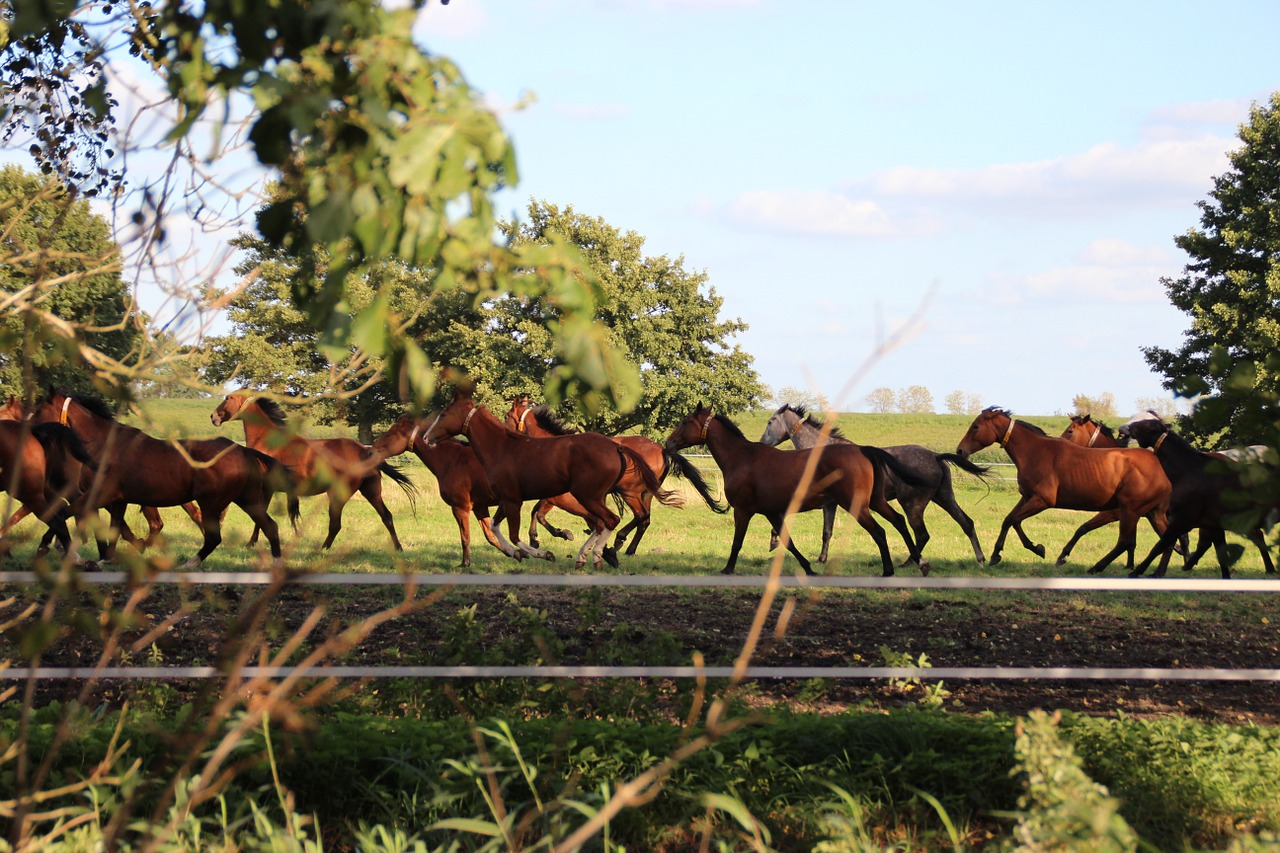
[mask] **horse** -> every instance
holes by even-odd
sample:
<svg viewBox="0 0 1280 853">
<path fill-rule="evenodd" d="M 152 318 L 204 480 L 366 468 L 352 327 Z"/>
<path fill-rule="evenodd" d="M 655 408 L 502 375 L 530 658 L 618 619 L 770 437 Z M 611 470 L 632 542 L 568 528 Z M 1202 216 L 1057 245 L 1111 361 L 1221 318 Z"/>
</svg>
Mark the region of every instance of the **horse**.
<svg viewBox="0 0 1280 853">
<path fill-rule="evenodd" d="M 67 525 L 68 498 L 78 493 L 80 466 L 93 464 L 92 458 L 83 444 L 71 429 L 58 424 L 30 424 L 4 419 L 0 424 L 0 488 L 18 502 L 21 510 L 36 517 L 45 524 L 63 552 L 75 563 L 79 563 Z M 7 553 L 10 547 L 7 537 L 9 523 L 0 535 L 0 553 Z"/>
<path fill-rule="evenodd" d="M 1189 556 L 1185 569 L 1191 569 L 1212 544 L 1218 557 L 1222 578 L 1230 578 L 1230 565 L 1234 562 L 1226 545 L 1224 521 L 1229 512 L 1223 499 L 1224 492 L 1243 490 L 1238 475 L 1226 469 L 1227 456 L 1221 453 L 1205 453 L 1194 448 L 1182 437 L 1175 433 L 1158 416 L 1134 418 L 1121 427 L 1121 433 L 1131 438 L 1141 447 L 1150 448 L 1172 484 L 1168 527 L 1144 560 L 1129 573 L 1132 578 L 1143 575 L 1158 554 L 1161 560 L 1153 576 L 1164 577 L 1176 538 L 1198 528 L 1200 535 L 1195 551 Z M 1261 527 L 1254 527 L 1244 535 L 1260 550 L 1266 574 L 1275 574 L 1275 569 Z"/>
<path fill-rule="evenodd" d="M 584 433 L 536 439 L 508 430 L 485 406 L 477 405 L 468 392 L 461 389 L 429 425 L 425 438 L 429 443 L 455 434 L 467 436 L 485 471 L 506 521 L 512 546 L 504 552 L 519 560 L 525 555 L 553 560 L 551 553 L 519 541 L 520 513 L 524 500 L 550 498 L 569 492 L 588 511 L 591 531 L 577 557 L 575 567 L 582 568 L 590 552 L 597 569 L 606 558 L 615 568 L 618 560 L 607 547 L 608 537 L 621 521 L 604 500 L 618 486 L 630 462 L 643 477 L 646 487 L 661 499 L 666 493 L 638 453 L 599 434 Z"/>
<path fill-rule="evenodd" d="M 122 531 L 127 541 L 133 542 L 140 551 L 144 551 L 158 539 L 164 527 L 164 521 L 157 508 L 141 505 L 140 510 L 148 525 L 148 534 L 145 539 L 139 540 L 126 525 Z M 0 421 L 20 421 L 26 418 L 25 407 L 16 395 L 10 395 L 9 399 L 0 409 Z M 0 536 L 7 536 L 12 527 L 28 515 L 28 510 L 22 506 L 0 527 Z M 199 508 L 192 502 L 187 502 L 181 506 L 198 528 L 201 528 L 201 517 Z M 52 533 L 47 532 L 41 542 L 41 548 L 48 547 Z"/>
<path fill-rule="evenodd" d="M 721 574 L 732 574 L 751 518 L 762 514 L 779 530 L 794 493 L 798 491 L 810 456 L 819 455 L 814 472 L 799 505 L 799 512 L 809 511 L 833 502 L 848 511 L 873 539 L 879 551 L 884 576 L 893 576 L 894 568 L 884 531 L 871 514 L 872 508 L 890 520 L 908 545 L 911 560 L 921 564 L 922 575 L 929 573 L 903 519 L 884 499 L 883 472 L 886 467 L 896 470 L 909 480 L 915 478 L 882 449 L 849 443 L 831 444 L 804 450 L 786 451 L 748 440 L 735 423 L 703 404 L 680 422 L 667 439 L 665 447 L 670 452 L 697 445 L 705 445 L 722 471 L 725 495 L 734 513 L 735 530 L 729 558 Z M 786 545 L 808 575 L 816 574 L 791 538 Z"/>
<path fill-rule="evenodd" d="M 329 524 L 327 536 L 320 550 L 329 550 L 341 528 L 344 507 L 354 493 L 359 491 L 373 507 L 390 535 L 395 551 L 404 551 L 395 529 L 393 518 L 382 498 L 382 474 L 402 487 L 412 506 L 418 490 L 410 478 L 385 461 L 375 459 L 367 447 L 354 439 L 344 437 L 317 439 L 300 437 L 287 427 L 284 412 L 275 401 L 242 391 L 229 394 L 210 415 L 214 427 L 237 419 L 243 423 L 247 446 L 276 459 L 293 473 L 297 486 L 290 496 L 294 499 L 322 494 L 328 495 Z M 256 541 L 256 530 L 249 543 Z"/>
<path fill-rule="evenodd" d="M 1109 426 L 1092 418 L 1090 413 L 1072 416 L 1061 437 L 1072 443 L 1083 447 L 1116 448 L 1127 446 L 1127 440 L 1122 441 Z M 1080 526 L 1064 546 L 1056 561 L 1057 566 L 1065 565 L 1071 551 L 1080 538 L 1092 531 L 1119 520 L 1118 510 L 1104 510 Z M 1167 503 L 1148 514 L 1147 518 L 1157 536 L 1162 535 L 1167 526 L 1167 515 L 1168 507 Z M 1175 546 L 1176 552 L 1184 554 L 1188 553 L 1187 538 L 1183 535 Z"/>
<path fill-rule="evenodd" d="M 1016 419 L 1008 411 L 992 405 L 978 415 L 960 441 L 956 453 L 966 458 L 992 444 L 1000 444 L 1015 464 L 1020 498 L 1003 522 L 989 562 L 993 566 L 999 563 L 1005 538 L 1012 526 L 1025 548 L 1043 558 L 1046 552 L 1043 545 L 1033 544 L 1022 528 L 1022 521 L 1050 508 L 1086 510 L 1117 510 L 1120 529 L 1118 540 L 1113 549 L 1088 570 L 1091 575 L 1101 572 L 1122 553 L 1127 553 L 1129 568 L 1133 567 L 1137 521 L 1167 503 L 1171 491 L 1169 481 L 1152 455 L 1143 450 L 1126 448 L 1090 449 L 1045 434 L 1041 428 Z"/>
<path fill-rule="evenodd" d="M 105 402 L 93 396 L 52 391 L 34 407 L 33 420 L 39 423 L 61 423 L 73 429 L 99 464 L 96 473 L 81 485 L 83 492 L 72 504 L 77 517 L 101 507 L 108 508 L 114 530 L 123 530 L 123 514 L 128 503 L 159 507 L 176 506 L 189 501 L 197 503 L 201 511 L 203 542 L 196 555 L 182 567 L 186 570 L 196 569 L 221 542 L 221 519 L 231 503 L 241 507 L 266 535 L 275 561 L 282 559 L 277 524 L 266 511 L 272 493 L 292 479 L 286 469 L 270 456 L 222 438 L 166 441 L 116 421 Z M 114 553 L 114 538 L 107 546 L 107 557 Z M 290 520 L 296 524 L 296 512 L 290 512 Z"/>
<path fill-rule="evenodd" d="M 625 553 L 633 557 L 650 523 L 653 494 L 645 487 L 643 477 L 634 469 L 629 467 L 618 487 L 619 496 L 633 514 L 632 520 L 616 531 L 613 549 L 619 551 L 633 530 L 636 534 Z M 505 420 L 507 428 L 537 438 L 574 434 L 544 406 L 532 407 L 528 395 L 513 399 Z M 688 463 L 680 456 L 678 462 L 665 454 L 661 445 L 645 436 L 631 435 L 627 436 L 610 436 L 612 440 L 637 452 L 659 483 L 664 479 L 671 464 Z M 540 501 L 532 511 L 529 532 L 530 545 L 538 547 L 537 528 L 539 523 L 554 536 L 572 541 L 572 532 L 553 527 L 545 519 L 550 510 L 573 500 L 570 494 Z M 683 507 L 683 499 L 671 493 L 663 505 Z M 699 476 L 695 469 L 690 476 L 691 464 L 681 472 L 691 479 Z"/>
<path fill-rule="evenodd" d="M 460 568 L 470 567 L 470 515 L 474 514 L 487 541 L 505 554 L 510 553 L 512 547 L 505 542 L 500 529 L 490 518 L 489 508 L 498 504 L 483 467 L 471 446 L 455 440 L 438 441 L 430 444 L 425 440 L 423 422 L 405 414 L 371 445 L 374 453 L 379 458 L 395 457 L 411 449 L 435 477 L 441 499 L 451 508 L 459 530 L 462 553 Z"/>
<path fill-rule="evenodd" d="M 982 478 L 991 470 L 952 453 L 938 453 L 919 445 L 899 445 L 880 448 L 917 475 L 924 485 L 910 485 L 892 470 L 885 472 L 885 499 L 899 502 L 914 534 L 917 549 L 922 553 L 930 535 L 924 522 L 924 512 L 931 502 L 938 505 L 952 517 L 969 539 L 979 566 L 985 565 L 985 558 L 972 520 L 959 505 L 953 489 L 949 464 Z M 770 418 L 760 439 L 766 445 L 777 446 L 790 439 L 797 449 L 808 449 L 818 443 L 823 425 L 803 407 L 783 404 Z M 829 505 L 824 508 L 824 518 L 822 550 L 817 562 L 826 562 L 835 515 L 836 505 Z M 836 427 L 829 431 L 828 441 L 835 443 L 851 443 Z M 771 549 L 776 546 L 776 529 L 771 542 Z"/>
</svg>

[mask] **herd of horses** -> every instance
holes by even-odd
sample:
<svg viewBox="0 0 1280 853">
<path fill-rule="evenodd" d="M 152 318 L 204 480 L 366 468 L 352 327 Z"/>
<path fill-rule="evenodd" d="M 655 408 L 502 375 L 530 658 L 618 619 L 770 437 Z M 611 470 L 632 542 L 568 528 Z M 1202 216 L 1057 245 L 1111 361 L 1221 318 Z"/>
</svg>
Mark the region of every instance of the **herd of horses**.
<svg viewBox="0 0 1280 853">
<path fill-rule="evenodd" d="M 759 441 L 748 439 L 731 419 L 701 404 L 676 426 L 663 445 L 642 436 L 609 436 L 567 429 L 546 409 L 518 396 L 501 420 L 461 388 L 442 411 L 427 416 L 403 416 L 370 446 L 346 438 L 306 439 L 290 429 L 278 403 L 249 391 L 232 392 L 210 415 L 214 427 L 240 420 L 246 439 L 161 439 L 118 421 L 103 400 L 54 390 L 28 406 L 13 397 L 0 410 L 0 485 L 19 506 L 0 534 L 0 549 L 8 550 L 8 528 L 26 513 L 48 526 L 40 551 L 52 543 L 78 562 L 70 522 L 95 531 L 100 559 L 110 559 L 121 536 L 141 552 L 164 527 L 156 508 L 182 506 L 202 533 L 202 545 L 183 568 L 196 568 L 220 545 L 223 516 L 234 503 L 255 522 L 250 544 L 265 535 L 273 560 L 281 561 L 280 529 L 267 510 L 276 492 L 285 494 L 289 520 L 296 530 L 301 496 L 327 495 L 329 512 L 327 550 L 339 535 L 344 505 L 358 492 L 373 506 L 397 550 L 403 550 L 390 512 L 383 501 L 383 476 L 399 485 L 413 504 L 417 489 L 389 460 L 411 450 L 435 476 L 441 499 L 451 508 L 459 530 L 462 567 L 469 566 L 472 516 L 490 544 L 512 558 L 555 559 L 538 541 L 539 529 L 571 541 L 572 532 L 554 527 L 546 517 L 555 508 L 579 517 L 587 530 L 575 566 L 618 565 L 617 553 L 631 537 L 626 553 L 633 556 L 650 523 L 652 502 L 680 507 L 683 498 L 662 486 L 668 474 L 684 478 L 713 511 L 733 514 L 734 534 L 723 573 L 733 573 L 751 519 L 762 514 L 806 574 L 815 572 L 785 527 L 792 514 L 820 509 L 825 513 L 819 562 L 826 562 L 835 514 L 843 508 L 874 541 L 885 577 L 895 573 L 888 537 L 876 516 L 888 521 L 907 547 L 907 560 L 927 575 L 925 508 L 932 503 L 942 508 L 968 537 L 977 564 L 987 563 L 972 520 L 955 499 L 951 467 L 981 478 L 990 472 L 970 457 L 990 445 L 1001 446 L 1016 466 L 1019 499 L 1002 523 L 988 562 L 998 564 L 1010 529 L 1028 550 L 1043 558 L 1047 551 L 1025 533 L 1022 522 L 1049 507 L 1094 512 L 1071 536 L 1056 561 L 1062 565 L 1082 535 L 1118 522 L 1118 541 L 1088 572 L 1099 573 L 1124 554 L 1129 575 L 1164 574 L 1175 550 L 1182 553 L 1188 570 L 1213 546 L 1225 579 L 1234 560 L 1225 538 L 1227 519 L 1244 490 L 1222 454 L 1199 452 L 1151 412 L 1131 420 L 1115 432 L 1087 415 L 1077 415 L 1057 438 L 995 406 L 978 414 L 952 454 L 913 445 L 880 448 L 857 444 L 799 406 L 784 405 L 772 414 Z M 722 501 L 680 450 L 703 445 L 722 474 Z M 1141 562 L 1136 561 L 1136 529 L 1145 518 L 1160 538 Z M 135 536 L 124 519 L 128 505 L 140 506 L 150 528 L 146 539 Z M 1261 522 L 1248 532 L 1270 575 L 1274 570 Z M 1274 523 L 1279 506 L 1255 507 L 1255 517 Z M 527 536 L 520 529 L 524 504 L 534 500 Z M 102 509 L 109 514 L 107 526 L 91 524 Z M 1191 532 L 1200 534 L 1195 549 L 1188 547 Z M 624 506 L 633 518 L 621 526 Z"/>
</svg>

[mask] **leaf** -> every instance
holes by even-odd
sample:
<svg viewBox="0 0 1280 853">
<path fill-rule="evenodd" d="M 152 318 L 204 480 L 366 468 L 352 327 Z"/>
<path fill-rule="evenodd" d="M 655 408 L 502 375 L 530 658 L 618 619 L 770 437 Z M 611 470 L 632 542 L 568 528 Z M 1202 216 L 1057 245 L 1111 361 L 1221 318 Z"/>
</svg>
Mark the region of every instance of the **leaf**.
<svg viewBox="0 0 1280 853">
<path fill-rule="evenodd" d="M 374 302 L 351 320 L 351 338 L 354 344 L 369 355 L 380 357 L 386 353 L 390 333 L 389 324 L 389 309 L 386 297 L 380 294 Z"/>
<path fill-rule="evenodd" d="M 471 818 L 447 818 L 428 826 L 428 832 L 439 829 L 448 830 L 454 830 L 497 838 L 501 833 L 501 828 L 494 822 Z"/>
</svg>

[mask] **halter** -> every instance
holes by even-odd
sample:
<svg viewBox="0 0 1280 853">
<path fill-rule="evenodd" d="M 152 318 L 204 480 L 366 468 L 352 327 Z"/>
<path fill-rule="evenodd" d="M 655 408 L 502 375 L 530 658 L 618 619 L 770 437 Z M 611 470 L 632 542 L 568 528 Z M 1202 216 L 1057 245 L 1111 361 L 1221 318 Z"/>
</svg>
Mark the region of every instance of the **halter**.
<svg viewBox="0 0 1280 853">
<path fill-rule="evenodd" d="M 461 426 L 460 434 L 468 435 L 469 425 L 473 417 L 478 410 L 478 406 L 472 408 L 465 417 Z"/>
<path fill-rule="evenodd" d="M 1010 423 L 1003 437 L 997 441 L 1003 447 L 1006 445 L 1013 431 L 1016 420 L 1010 415 Z"/>
<path fill-rule="evenodd" d="M 1094 431 L 1091 435 L 1086 447 L 1093 447 L 1098 437 L 1101 433 L 1101 428 L 1094 424 Z"/>
<path fill-rule="evenodd" d="M 59 423 L 63 426 L 69 426 L 69 417 L 68 413 L 69 407 L 72 401 L 70 397 L 64 397 L 64 402 L 62 405 L 59 417 Z"/>
<path fill-rule="evenodd" d="M 707 438 L 710 424 L 714 416 L 714 409 L 709 407 L 707 417 L 702 426 L 701 439 L 700 438 L 701 443 L 705 443 Z"/>
<path fill-rule="evenodd" d="M 532 410 L 526 407 L 522 412 L 517 421 L 517 431 L 522 433 L 526 431 L 525 426 L 525 420 Z"/>
<path fill-rule="evenodd" d="M 408 439 L 408 447 L 412 449 L 420 428 L 420 426 L 416 421 Z"/>
<path fill-rule="evenodd" d="M 794 440 L 794 435 L 804 423 L 804 418 L 798 418 L 795 423 L 788 431 L 788 438 Z"/>
<path fill-rule="evenodd" d="M 1153 443 L 1152 448 L 1153 453 L 1158 451 L 1166 438 L 1169 434 L 1169 430 L 1167 429 L 1161 433 L 1157 440 Z"/>
</svg>

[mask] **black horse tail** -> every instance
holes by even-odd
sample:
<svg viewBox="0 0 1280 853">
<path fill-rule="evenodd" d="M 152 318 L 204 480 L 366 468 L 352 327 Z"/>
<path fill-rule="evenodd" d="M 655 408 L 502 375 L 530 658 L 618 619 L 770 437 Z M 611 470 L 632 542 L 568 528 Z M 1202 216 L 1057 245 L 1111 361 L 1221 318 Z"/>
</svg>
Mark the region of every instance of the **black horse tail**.
<svg viewBox="0 0 1280 853">
<path fill-rule="evenodd" d="M 858 445 L 862 452 L 879 472 L 886 470 L 890 471 L 903 483 L 918 488 L 927 488 L 933 485 L 933 482 L 902 463 L 895 457 L 881 448 L 867 445 Z"/>
<path fill-rule="evenodd" d="M 626 466 L 629 464 L 635 467 L 643 482 L 646 490 L 653 494 L 665 506 L 683 506 L 683 499 L 675 492 L 663 489 L 660 480 L 638 452 L 622 444 L 616 445 L 623 464 L 623 468 L 619 475 L 619 481 L 625 473 Z"/>
<path fill-rule="evenodd" d="M 969 473 L 984 479 L 989 474 L 991 470 L 990 466 L 976 464 L 966 457 L 961 456 L 956 453 L 936 453 L 935 458 L 941 463 L 949 463 Z"/>
<path fill-rule="evenodd" d="M 240 444 L 241 449 L 260 464 L 265 475 L 262 481 L 264 497 L 268 503 L 275 492 L 284 492 L 287 496 L 287 513 L 292 528 L 296 533 L 300 517 L 300 507 L 297 495 L 299 484 L 296 474 L 288 467 L 272 456 Z"/>
<path fill-rule="evenodd" d="M 728 504 L 720 502 L 711 492 L 705 480 L 692 463 L 682 455 L 664 448 L 664 456 L 667 462 L 667 472 L 684 479 L 689 482 L 712 510 L 720 514 L 727 513 L 730 508 Z"/>
<path fill-rule="evenodd" d="M 68 470 L 67 457 L 71 458 L 92 470 L 96 470 L 96 463 L 77 434 L 70 428 L 61 424 L 52 422 L 34 425 L 31 430 L 31 434 L 40 444 L 48 461 L 46 468 L 50 481 L 56 490 L 62 492 L 79 486 L 79 471 L 74 474 Z"/>
<path fill-rule="evenodd" d="M 416 501 L 419 491 L 412 479 L 398 468 L 387 461 L 383 461 L 378 467 L 379 471 L 401 487 L 410 503 L 411 510 L 416 516 Z"/>
</svg>

